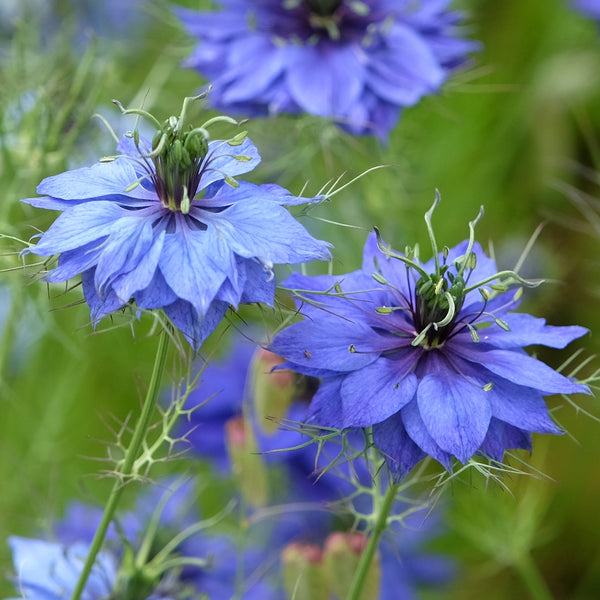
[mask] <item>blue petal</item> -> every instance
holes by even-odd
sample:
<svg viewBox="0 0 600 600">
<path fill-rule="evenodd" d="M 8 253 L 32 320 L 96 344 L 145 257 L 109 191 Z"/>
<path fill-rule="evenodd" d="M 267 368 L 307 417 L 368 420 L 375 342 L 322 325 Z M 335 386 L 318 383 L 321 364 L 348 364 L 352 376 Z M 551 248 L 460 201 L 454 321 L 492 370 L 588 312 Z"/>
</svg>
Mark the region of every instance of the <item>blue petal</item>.
<svg viewBox="0 0 600 600">
<path fill-rule="evenodd" d="M 38 244 L 26 251 L 43 256 L 49 256 L 78 248 L 110 235 L 117 221 L 126 216 L 131 216 L 131 212 L 114 203 L 94 201 L 83 204 L 77 205 L 60 215 L 42 237 Z"/>
<path fill-rule="evenodd" d="M 45 275 L 44 279 L 49 282 L 61 282 L 70 279 L 95 266 L 103 250 L 103 240 L 97 240 L 76 249 L 64 252 L 60 256 L 58 262 L 58 266 Z"/>
<path fill-rule="evenodd" d="M 94 327 L 104 317 L 122 307 L 125 303 L 111 288 L 104 290 L 102 296 L 100 296 L 95 286 L 95 268 L 83 272 L 81 275 L 82 285 L 85 299 L 90 309 L 90 317 Z"/>
<path fill-rule="evenodd" d="M 563 348 L 573 341 L 589 332 L 586 328 L 578 326 L 548 326 L 544 318 L 536 318 L 530 315 L 522 313 L 514 313 L 501 316 L 510 328 L 509 332 L 497 326 L 493 326 L 480 331 L 480 338 L 482 342 L 490 343 L 497 348 L 507 349 L 532 345 L 542 345 L 554 348 Z"/>
<path fill-rule="evenodd" d="M 476 365 L 480 365 L 492 372 L 516 384 L 532 388 L 548 394 L 559 394 L 590 393 L 587 386 L 573 382 L 544 363 L 527 355 L 523 350 L 478 350 L 477 345 L 473 344 L 473 348 L 450 342 L 445 345 L 459 356 Z"/>
<path fill-rule="evenodd" d="M 245 271 L 245 281 L 242 296 L 240 300 L 241 303 L 250 303 L 259 302 L 273 307 L 276 285 L 276 281 L 273 273 L 265 269 L 263 265 L 256 259 L 248 259 L 238 258 L 238 268 Z"/>
<path fill-rule="evenodd" d="M 381 358 L 367 366 L 351 373 L 344 378 L 341 388 L 342 405 L 344 427 L 367 427 L 383 421 L 397 412 L 413 399 L 417 386 L 417 377 L 412 371 L 419 357 L 418 353 L 409 351 L 400 359 L 392 360 Z"/>
<path fill-rule="evenodd" d="M 126 158 L 118 158 L 110 162 L 97 163 L 90 167 L 86 167 L 69 171 L 44 179 L 37 188 L 37 193 L 59 199 L 73 201 L 81 201 L 104 198 L 111 199 L 117 196 L 119 202 L 126 205 L 147 205 L 158 201 L 156 194 L 139 185 L 132 190 L 124 191 L 139 178 L 130 160 Z"/>
<path fill-rule="evenodd" d="M 436 460 L 441 464 L 450 472 L 452 468 L 452 454 L 442 450 L 427 429 L 420 413 L 416 399 L 404 407 L 400 413 L 404 427 L 409 436 L 422 451 Z"/>
<path fill-rule="evenodd" d="M 202 164 L 201 177 L 199 187 L 199 191 L 204 189 L 214 182 L 225 179 L 225 176 L 234 177 L 251 171 L 260 163 L 261 158 L 256 147 L 248 137 L 240 145 L 234 146 L 228 144 L 227 141 L 219 140 L 209 142 L 208 147 L 208 152 Z M 237 160 L 236 156 L 250 157 L 250 160 Z"/>
<path fill-rule="evenodd" d="M 179 298 L 188 302 L 201 314 L 205 313 L 228 275 L 234 276 L 236 272 L 235 261 L 231 251 L 212 226 L 205 231 L 195 231 L 189 228 L 185 215 L 176 213 L 177 228 L 175 233 L 167 234 L 164 241 L 163 251 L 159 261 L 160 268 L 166 282 Z"/>
<path fill-rule="evenodd" d="M 441 449 L 456 456 L 463 464 L 467 462 L 485 439 L 492 413 L 487 394 L 480 385 L 469 380 L 463 375 L 457 372 L 443 360 L 429 356 L 427 368 L 428 374 L 420 381 L 417 393 L 417 400 L 420 414 L 429 433 Z"/>
<path fill-rule="evenodd" d="M 318 390 L 312 399 L 306 419 L 307 424 L 312 424 L 324 427 L 339 429 L 343 429 L 344 425 L 342 417 L 342 406 L 340 393 L 340 389 L 343 379 L 343 375 L 322 380 Z"/>
<path fill-rule="evenodd" d="M 164 307 L 171 304 L 177 300 L 177 296 L 165 281 L 160 269 L 156 269 L 153 278 L 146 288 L 135 292 L 134 296 L 137 306 L 143 309 L 154 309 Z"/>
<path fill-rule="evenodd" d="M 363 368 L 378 359 L 380 353 L 372 346 L 378 337 L 371 328 L 359 322 L 346 322 L 341 319 L 332 319 L 325 322 L 311 321 L 305 321 L 293 324 L 285 329 L 276 336 L 269 349 L 276 354 L 284 357 L 296 365 L 342 372 L 348 372 Z"/>
<path fill-rule="evenodd" d="M 88 547 L 82 543 L 67 547 L 46 541 L 11 536 L 8 540 L 13 554 L 13 560 L 18 579 L 18 587 L 24 590 L 26 598 L 37 598 L 47 600 L 58 600 L 70 596 L 74 589 L 88 552 Z M 85 588 L 83 598 L 87 600 L 98 600 L 109 596 L 116 580 L 116 570 L 112 557 L 106 553 L 99 553 Z"/>
<path fill-rule="evenodd" d="M 161 249 L 161 245 L 152 253 L 150 252 L 154 241 L 153 219 L 140 219 L 134 216 L 119 219 L 118 226 L 104 243 L 103 251 L 96 266 L 95 281 L 96 289 L 101 293 L 104 288 L 111 285 L 118 275 L 130 273 L 148 256 L 153 260 L 153 266 L 150 273 L 146 273 L 137 286 L 132 281 L 127 285 L 122 285 L 120 290 L 113 286 L 114 290 L 121 297 L 124 302 L 128 301 L 134 291 L 145 288 L 153 276 Z"/>
<path fill-rule="evenodd" d="M 273 43 L 270 39 L 262 36 L 249 36 L 239 39 L 231 45 L 229 56 L 231 64 L 237 64 L 241 66 L 239 73 L 223 93 L 222 101 L 229 104 L 251 100 L 266 89 L 282 71 L 284 66 L 284 54 Z"/>
<path fill-rule="evenodd" d="M 228 309 L 228 305 L 224 302 L 217 301 L 213 301 L 204 315 L 201 317 L 193 306 L 189 303 L 182 300 L 178 300 L 168 306 L 164 307 L 165 313 L 173 323 L 183 334 L 190 345 L 197 351 L 205 340 L 214 330 L 220 323 Z"/>
<path fill-rule="evenodd" d="M 382 454 L 385 458 L 390 469 L 395 482 L 399 481 L 409 473 L 415 465 L 423 459 L 426 455 L 414 442 L 408 434 L 404 426 L 400 415 L 395 415 L 386 420 L 373 426 L 373 436 L 376 447 Z"/>
<path fill-rule="evenodd" d="M 524 430 L 540 433 L 547 433 L 559 435 L 564 432 L 549 418 L 547 406 L 540 391 L 517 385 L 493 375 L 485 382 L 480 371 L 472 368 L 469 370 L 465 367 L 464 374 L 469 375 L 483 386 L 489 383 L 493 384 L 492 389 L 486 393 L 486 397 L 491 407 L 493 417 Z"/>
<path fill-rule="evenodd" d="M 203 222 L 213 225 L 235 253 L 245 258 L 258 258 L 265 263 L 278 263 L 291 264 L 316 259 L 329 260 L 331 257 L 328 248 L 329 244 L 315 239 L 306 230 L 284 207 L 270 201 L 270 192 L 258 186 L 241 181 L 238 188 L 221 187 L 218 196 L 224 205 L 231 205 L 223 211 L 216 213 L 194 209 L 191 214 Z"/>
<path fill-rule="evenodd" d="M 502 461 L 504 457 L 504 451 L 511 449 L 524 449 L 530 451 L 532 450 L 532 441 L 529 433 L 518 428 L 493 418 L 492 418 L 488 432 L 484 441 L 481 446 L 480 451 L 485 454 L 498 461 Z"/>
</svg>

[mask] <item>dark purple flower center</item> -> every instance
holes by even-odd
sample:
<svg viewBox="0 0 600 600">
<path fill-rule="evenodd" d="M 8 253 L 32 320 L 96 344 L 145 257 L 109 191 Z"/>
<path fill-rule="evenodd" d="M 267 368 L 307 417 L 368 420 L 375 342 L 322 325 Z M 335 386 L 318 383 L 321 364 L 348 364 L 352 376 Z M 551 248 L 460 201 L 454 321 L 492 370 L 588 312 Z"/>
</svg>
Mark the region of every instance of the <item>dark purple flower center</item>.
<svg viewBox="0 0 600 600">
<path fill-rule="evenodd" d="M 359 0 L 349 2 L 342 0 L 291 0 L 283 6 L 294 15 L 294 19 L 277 20 L 272 23 L 277 31 L 274 31 L 278 36 L 296 41 L 300 40 L 304 43 L 314 44 L 327 39 L 340 43 L 363 39 L 367 33 L 369 25 L 373 23 L 373 17 L 370 13 L 370 8 L 368 4 Z"/>
<path fill-rule="evenodd" d="M 329 16 L 333 15 L 340 6 L 342 4 L 342 0 L 305 0 L 305 3 L 309 9 L 314 15 L 318 15 L 322 17 Z"/>
<path fill-rule="evenodd" d="M 154 166 L 151 178 L 157 194 L 163 205 L 171 211 L 188 213 L 191 203 L 198 190 L 203 169 L 203 164 L 208 151 L 208 145 L 204 132 L 190 128 L 186 131 L 181 131 L 171 122 L 167 120 L 162 130 L 157 131 L 154 137 L 151 156 Z"/>
<path fill-rule="evenodd" d="M 415 304 L 413 308 L 413 318 L 415 327 L 418 334 L 424 333 L 424 338 L 421 343 L 428 348 L 441 347 L 453 331 L 459 314 L 464 302 L 466 284 L 461 275 L 454 275 L 447 270 L 447 266 L 443 265 L 439 273 L 421 276 L 416 285 L 415 296 Z"/>
</svg>

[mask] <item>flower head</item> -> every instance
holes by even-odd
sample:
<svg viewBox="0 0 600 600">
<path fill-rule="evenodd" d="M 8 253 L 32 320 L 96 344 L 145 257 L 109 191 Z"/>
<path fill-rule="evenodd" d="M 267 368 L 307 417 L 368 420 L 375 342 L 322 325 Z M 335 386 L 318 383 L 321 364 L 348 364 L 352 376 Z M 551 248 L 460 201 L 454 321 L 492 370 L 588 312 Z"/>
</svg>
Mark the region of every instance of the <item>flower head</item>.
<svg viewBox="0 0 600 600">
<path fill-rule="evenodd" d="M 575 8 L 584 14 L 596 19 L 600 20 L 600 0 L 573 0 L 573 4 Z"/>
<path fill-rule="evenodd" d="M 372 427 L 374 443 L 385 456 L 395 478 L 400 478 L 428 454 L 450 469 L 453 456 L 464 464 L 477 452 L 501 461 L 506 449 L 518 448 L 531 449 L 531 432 L 560 434 L 561 430 L 550 419 L 543 395 L 589 393 L 586 386 L 576 383 L 525 352 L 524 347 L 535 344 L 561 349 L 588 330 L 578 326 L 554 327 L 546 325 L 545 320 L 512 311 L 518 307 L 521 287 L 515 292 L 510 286 L 524 281 L 512 272 L 497 272 L 495 264 L 473 240 L 473 222 L 470 239 L 438 254 L 430 222 L 433 209 L 426 215 L 435 256 L 423 265 L 413 251 L 403 255 L 382 246 L 374 234 L 366 240 L 362 269 L 345 275 L 308 277 L 295 274 L 285 283 L 303 299 L 306 320 L 287 327 L 274 340 L 270 349 L 288 359 L 284 366 L 321 379 L 320 387 L 312 401 L 308 421 L 318 425 L 342 429 Z"/>
<path fill-rule="evenodd" d="M 100 162 L 91 167 L 73 170 L 43 180 L 37 190 L 43 197 L 23 200 L 34 206 L 63 212 L 34 247 L 25 250 L 44 257 L 60 254 L 57 266 L 45 276 L 48 282 L 61 282 L 81 274 L 84 294 L 94 323 L 133 300 L 138 309 L 162 309 L 196 349 L 213 330 L 231 305 L 254 302 L 273 303 L 275 284 L 272 270 L 274 263 L 294 263 L 329 257 L 328 245 L 311 237 L 283 206 L 312 201 L 294 196 L 277 185 L 259 185 L 238 181 L 233 178 L 251 170 L 261 161 L 256 148 L 243 132 L 228 140 L 209 141 L 206 129 L 210 122 L 196 129 L 187 123 L 186 112 L 190 99 L 186 99 L 181 115 L 160 123 L 142 111 L 123 111 L 145 114 L 154 120 L 158 130 L 151 142 L 142 139 L 136 131 L 126 134 L 118 144 L 119 155 Z"/>
<path fill-rule="evenodd" d="M 48 541 L 13 536 L 8 540 L 12 551 L 16 575 L 16 585 L 20 592 L 19 598 L 30 600 L 61 600 L 72 595 L 89 549 L 86 544 L 79 543 L 68 546 Z M 116 567 L 112 555 L 100 552 L 82 596 L 82 600 L 100 600 L 110 597 L 116 578 Z"/>
<path fill-rule="evenodd" d="M 464 62 L 467 53 L 477 48 L 477 44 L 456 37 L 456 24 L 461 17 L 458 13 L 447 10 L 448 0 L 422 0 L 418 2 L 403 0 L 221 0 L 222 11 L 213 12 L 179 9 L 177 13 L 191 35 L 201 40 L 186 63 L 206 77 L 214 88 L 210 100 L 213 105 L 241 114 L 260 115 L 304 112 L 333 119 L 353 134 L 374 134 L 385 140 L 397 121 L 400 109 L 416 104 L 423 96 L 438 91 L 451 69 Z"/>
<path fill-rule="evenodd" d="M 236 570 L 239 566 L 238 558 L 244 560 L 245 576 L 252 575 L 252 580 L 247 583 L 243 598 L 278 598 L 273 588 L 263 575 L 261 567 L 268 559 L 264 550 L 248 546 L 242 555 L 232 535 L 205 533 L 211 523 L 201 520 L 197 510 L 197 496 L 192 482 L 169 479 L 139 496 L 133 511 L 122 511 L 102 552 L 98 555 L 82 596 L 82 600 L 102 600 L 108 598 L 134 598 L 142 600 L 186 600 L 207 595 L 212 599 L 230 598 L 236 595 L 236 587 L 244 582 L 236 577 Z M 59 542 L 14 537 L 9 538 L 16 573 L 15 584 L 27 600 L 61 600 L 72 595 L 85 561 L 91 541 L 102 516 L 101 509 L 73 502 L 62 521 L 55 524 L 54 535 Z"/>
</svg>

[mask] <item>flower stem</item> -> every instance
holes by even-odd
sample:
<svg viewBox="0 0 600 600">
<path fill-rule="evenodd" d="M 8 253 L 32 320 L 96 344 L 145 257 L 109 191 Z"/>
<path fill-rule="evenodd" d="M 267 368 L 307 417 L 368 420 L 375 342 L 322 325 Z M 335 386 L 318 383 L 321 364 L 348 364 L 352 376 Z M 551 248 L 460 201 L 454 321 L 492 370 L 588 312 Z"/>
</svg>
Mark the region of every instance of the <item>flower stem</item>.
<svg viewBox="0 0 600 600">
<path fill-rule="evenodd" d="M 546 583 L 535 563 L 529 554 L 525 552 L 514 564 L 523 582 L 529 591 L 532 600 L 552 600 L 553 596 L 548 588 Z"/>
<path fill-rule="evenodd" d="M 111 493 L 105 506 L 103 516 L 92 541 L 88 555 L 70 600 L 79 600 L 83 591 L 94 564 L 96 557 L 102 546 L 109 526 L 112 520 L 122 494 L 126 480 L 134 474 L 134 465 L 144 438 L 149 428 L 150 420 L 155 409 L 160 388 L 160 382 L 166 359 L 169 335 L 165 328 L 160 337 L 150 382 L 140 417 L 136 426 L 130 443 L 127 449 L 122 467 L 117 473 L 118 477 L 113 486 Z"/>
<path fill-rule="evenodd" d="M 388 518 L 394 503 L 399 486 L 399 484 L 389 484 L 387 491 L 382 503 L 378 508 L 377 518 L 367 546 L 361 555 L 359 563 L 346 600 L 359 600 L 367 579 L 367 575 L 382 536 L 387 527 Z"/>
</svg>

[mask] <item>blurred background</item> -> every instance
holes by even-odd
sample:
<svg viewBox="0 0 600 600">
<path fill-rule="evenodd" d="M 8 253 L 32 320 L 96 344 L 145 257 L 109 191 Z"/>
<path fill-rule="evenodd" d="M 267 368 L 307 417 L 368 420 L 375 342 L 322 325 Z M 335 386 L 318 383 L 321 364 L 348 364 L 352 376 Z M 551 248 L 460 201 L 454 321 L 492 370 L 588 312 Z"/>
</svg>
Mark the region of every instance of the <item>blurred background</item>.
<svg viewBox="0 0 600 600">
<path fill-rule="evenodd" d="M 512 268 L 537 226 L 545 224 L 523 270 L 525 276 L 547 278 L 550 282 L 526 293 L 523 309 L 555 325 L 580 324 L 593 332 L 564 352 L 539 350 L 539 355 L 555 368 L 580 347 L 579 363 L 598 352 L 600 273 L 600 33 L 599 24 L 575 11 L 568 0 L 461 0 L 452 5 L 465 11 L 466 35 L 482 43 L 482 50 L 445 85 L 442 92 L 405 111 L 387 146 L 372 138 L 354 138 L 314 117 L 282 117 L 272 121 L 256 119 L 246 126 L 264 161 L 246 180 L 278 183 L 295 192 L 315 193 L 327 182 L 346 172 L 345 181 L 376 165 L 391 165 L 365 176 L 302 220 L 315 236 L 332 241 L 337 273 L 357 269 L 367 231 L 378 225 L 387 241 L 399 249 L 419 242 L 426 257 L 428 244 L 423 218 L 438 188 L 443 199 L 433 218 L 439 244 L 453 246 L 468 236 L 468 225 L 483 204 L 486 214 L 477 227 L 477 240 L 494 251 L 500 267 Z M 55 216 L 18 202 L 33 195 L 42 178 L 89 163 L 114 151 L 113 139 L 95 113 L 101 114 L 118 132 L 130 128 L 110 101 L 115 97 L 128 107 L 143 106 L 161 119 L 179 112 L 183 97 L 191 95 L 205 82 L 195 72 L 179 67 L 194 45 L 170 11 L 176 3 L 132 1 L 0 0 L 0 270 L 0 494 L 0 576 L 13 568 L 5 539 L 10 534 L 32 535 L 61 514 L 68 499 L 103 499 L 110 485 L 97 476 L 103 466 L 87 458 L 105 455 L 102 440 L 112 439 L 108 425 L 138 409 L 151 369 L 156 340 L 148 337 L 150 323 L 143 320 L 134 330 L 105 323 L 95 335 L 79 290 L 45 286 L 33 269 L 19 269 L 19 241 L 47 228 Z M 600 597 L 600 471 L 600 424 L 596 398 L 579 399 L 581 411 L 559 398 L 548 399 L 557 420 L 569 433 L 559 438 L 534 436 L 534 455 L 519 455 L 548 477 L 509 477 L 506 490 L 477 479 L 455 482 L 445 493 L 447 532 L 434 546 L 461 561 L 456 581 L 443 589 L 423 591 L 422 598 L 529 598 L 518 568 L 524 557 L 532 557 L 555 598 L 583 600 Z M 0 597 L 13 595 L 11 583 L 1 580 Z M 189 0 L 177 4 L 204 9 L 210 3 Z M 596 358 L 580 374 L 590 375 L 599 365 Z"/>
</svg>

